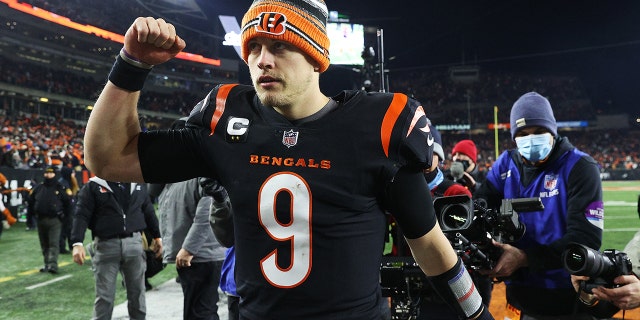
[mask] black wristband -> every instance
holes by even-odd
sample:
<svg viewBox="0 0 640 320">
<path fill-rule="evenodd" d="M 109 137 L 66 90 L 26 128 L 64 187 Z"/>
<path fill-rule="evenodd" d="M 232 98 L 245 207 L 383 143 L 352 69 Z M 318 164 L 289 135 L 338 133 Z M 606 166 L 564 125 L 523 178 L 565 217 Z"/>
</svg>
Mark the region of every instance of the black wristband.
<svg viewBox="0 0 640 320">
<path fill-rule="evenodd" d="M 108 80 L 118 87 L 132 92 L 139 91 L 143 88 L 146 78 L 151 70 L 151 69 L 140 68 L 128 63 L 119 55 L 118 55 L 114 64 L 108 76 Z"/>
</svg>

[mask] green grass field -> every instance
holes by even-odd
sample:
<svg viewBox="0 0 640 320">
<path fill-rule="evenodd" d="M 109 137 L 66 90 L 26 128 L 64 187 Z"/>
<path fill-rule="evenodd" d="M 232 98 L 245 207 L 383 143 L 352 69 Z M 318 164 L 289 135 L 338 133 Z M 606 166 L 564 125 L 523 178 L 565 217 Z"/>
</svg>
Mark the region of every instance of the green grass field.
<svg viewBox="0 0 640 320">
<path fill-rule="evenodd" d="M 37 231 L 25 231 L 25 223 L 17 223 L 10 229 L 4 231 L 0 240 L 0 319 L 25 320 L 38 320 L 43 319 L 52 320 L 63 319 L 68 320 L 79 319 L 86 320 L 91 318 L 92 309 L 94 298 L 94 283 L 90 259 L 82 266 L 73 263 L 71 254 L 59 255 L 59 273 L 54 275 L 37 271 L 44 264 L 39 247 Z M 175 267 L 171 265 L 149 280 L 152 285 L 156 286 L 176 277 Z M 126 301 L 125 289 L 119 285 L 116 296 L 116 304 Z M 89 232 L 85 239 L 90 239 Z"/>
<path fill-rule="evenodd" d="M 59 274 L 55 275 L 38 273 L 38 269 L 42 266 L 42 258 L 39 247 L 37 233 L 33 231 L 26 232 L 24 223 L 18 223 L 10 229 L 4 231 L 0 240 L 0 319 L 24 320 L 55 319 L 73 320 L 78 319 L 90 319 L 94 297 L 93 275 L 90 269 L 90 260 L 83 267 L 73 263 L 70 255 L 61 255 L 59 259 Z M 640 187 L 640 181 L 628 182 L 604 182 L 605 218 L 605 229 L 602 248 L 623 250 L 640 228 L 640 221 L 636 208 Z M 149 281 L 156 286 L 176 277 L 176 272 L 174 266 L 169 266 Z M 117 292 L 116 304 L 126 301 L 124 289 L 120 287 Z"/>
<path fill-rule="evenodd" d="M 607 182 L 603 183 L 605 207 L 605 219 L 602 249 L 614 249 L 623 250 L 626 245 L 633 237 L 640 228 L 640 219 L 637 206 L 638 202 L 638 196 L 640 193 L 640 181 L 617 181 L 615 182 Z"/>
</svg>

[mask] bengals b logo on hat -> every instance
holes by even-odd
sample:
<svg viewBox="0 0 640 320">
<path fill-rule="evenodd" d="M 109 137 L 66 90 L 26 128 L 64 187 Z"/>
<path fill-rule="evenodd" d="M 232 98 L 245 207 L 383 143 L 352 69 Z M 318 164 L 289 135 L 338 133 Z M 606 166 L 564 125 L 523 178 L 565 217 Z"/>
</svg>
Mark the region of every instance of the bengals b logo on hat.
<svg viewBox="0 0 640 320">
<path fill-rule="evenodd" d="M 255 29 L 257 32 L 270 33 L 268 34 L 279 35 L 283 34 L 286 30 L 286 22 L 287 20 L 285 15 L 275 12 L 262 12 L 258 17 L 259 22 L 255 25 Z"/>
<path fill-rule="evenodd" d="M 241 36 L 241 54 L 244 61 L 248 63 L 249 50 L 248 45 L 251 39 L 258 37 L 262 37 L 280 41 L 285 41 L 300 49 L 317 63 L 319 72 L 323 72 L 330 66 L 329 55 L 329 40 L 326 29 L 328 17 L 328 10 L 323 0 L 254 0 L 252 4 L 242 19 Z"/>
</svg>

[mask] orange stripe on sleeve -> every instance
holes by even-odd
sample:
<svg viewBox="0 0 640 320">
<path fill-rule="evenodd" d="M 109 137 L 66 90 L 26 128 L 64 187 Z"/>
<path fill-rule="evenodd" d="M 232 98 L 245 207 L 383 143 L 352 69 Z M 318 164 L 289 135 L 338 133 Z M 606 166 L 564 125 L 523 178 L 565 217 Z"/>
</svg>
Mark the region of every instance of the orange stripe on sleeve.
<svg viewBox="0 0 640 320">
<path fill-rule="evenodd" d="M 211 131 L 210 135 L 213 135 L 216 127 L 221 117 L 224 112 L 227 98 L 232 88 L 238 84 L 227 84 L 221 86 L 218 91 L 216 98 L 216 106 L 210 125 Z"/>
<path fill-rule="evenodd" d="M 383 120 L 381 128 L 381 140 L 382 146 L 386 156 L 389 157 L 389 146 L 392 132 L 395 124 L 400 114 L 409 99 L 406 95 L 398 93 L 394 93 L 393 99 L 388 108 Z"/>
</svg>

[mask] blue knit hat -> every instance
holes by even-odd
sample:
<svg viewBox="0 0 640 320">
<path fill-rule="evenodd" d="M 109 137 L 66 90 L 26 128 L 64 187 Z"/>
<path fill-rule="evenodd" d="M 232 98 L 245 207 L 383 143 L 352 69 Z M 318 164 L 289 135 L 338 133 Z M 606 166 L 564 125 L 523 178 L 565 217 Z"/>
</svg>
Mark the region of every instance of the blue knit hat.
<svg viewBox="0 0 640 320">
<path fill-rule="evenodd" d="M 550 103 L 546 98 L 535 92 L 530 92 L 521 96 L 514 104 L 511 110 L 510 117 L 510 126 L 512 138 L 515 138 L 516 133 L 521 129 L 534 126 L 544 127 L 551 132 L 553 136 L 557 136 L 557 124 Z"/>
</svg>

